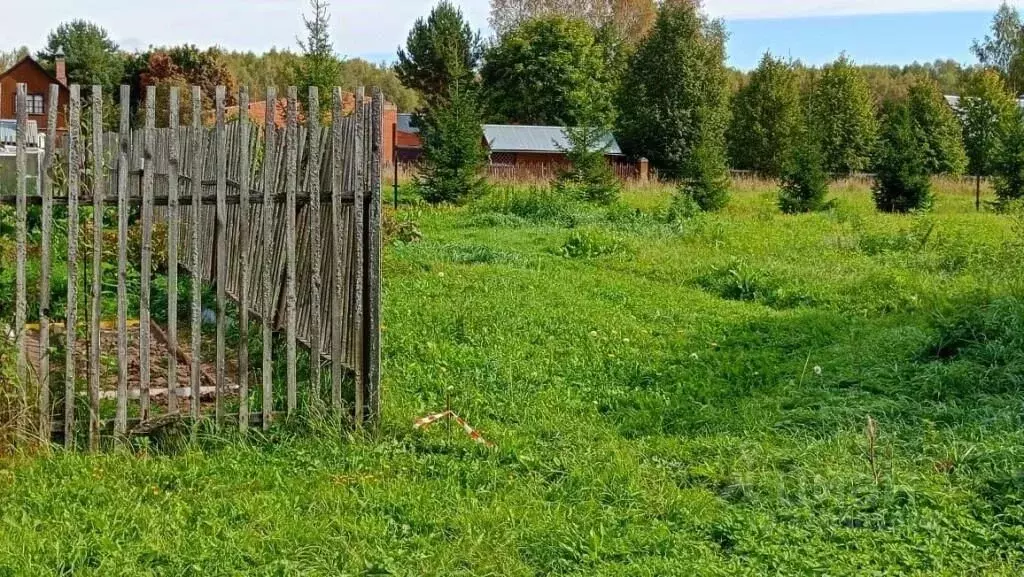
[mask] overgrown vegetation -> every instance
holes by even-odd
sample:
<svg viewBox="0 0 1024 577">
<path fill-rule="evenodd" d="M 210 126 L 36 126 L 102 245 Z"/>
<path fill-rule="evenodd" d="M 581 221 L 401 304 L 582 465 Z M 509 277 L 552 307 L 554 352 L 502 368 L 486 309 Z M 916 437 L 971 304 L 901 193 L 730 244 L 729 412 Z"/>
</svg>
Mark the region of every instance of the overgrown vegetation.
<svg viewBox="0 0 1024 577">
<path fill-rule="evenodd" d="M 927 216 L 879 215 L 864 184 L 836 183 L 831 211 L 784 217 L 773 205 L 771 184 L 736 183 L 727 208 L 670 225 L 660 221 L 673 193 L 663 188 L 626 188 L 621 204 L 605 207 L 570 201 L 549 190 L 501 189 L 463 208 L 402 207 L 394 221 L 416 220 L 420 241 L 388 243 L 384 263 L 384 418 L 380 432 L 362 441 L 283 427 L 243 442 L 206 432 L 173 451 L 144 447 L 96 456 L 61 452 L 0 460 L 0 574 L 110 573 L 518 575 L 895 574 L 1022 573 L 1020 475 L 1024 314 L 1022 235 L 1013 215 L 974 212 L 972 188 L 938 180 L 934 210 Z M 478 447 L 455 427 L 413 432 L 412 420 L 449 405 L 498 447 Z"/>
</svg>

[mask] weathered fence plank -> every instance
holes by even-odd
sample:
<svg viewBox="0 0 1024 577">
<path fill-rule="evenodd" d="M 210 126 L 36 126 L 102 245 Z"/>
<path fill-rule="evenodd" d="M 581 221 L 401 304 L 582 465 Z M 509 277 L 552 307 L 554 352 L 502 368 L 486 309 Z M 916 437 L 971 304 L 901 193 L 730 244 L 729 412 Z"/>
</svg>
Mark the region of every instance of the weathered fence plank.
<svg viewBox="0 0 1024 577">
<path fill-rule="evenodd" d="M 101 375 L 100 352 L 101 343 L 100 332 L 100 323 L 102 295 L 102 280 L 105 183 L 103 115 L 102 87 L 94 85 L 92 89 L 92 183 L 91 187 L 93 214 L 92 269 L 91 313 L 90 318 L 89 386 L 89 428 L 88 439 L 90 450 L 95 451 L 99 449 L 100 439 L 100 401 L 99 396 Z"/>
<path fill-rule="evenodd" d="M 345 182 L 345 174 L 343 168 L 344 125 L 343 120 L 343 97 L 340 87 L 333 90 L 332 109 L 332 152 L 331 165 L 332 187 L 332 250 L 335 263 L 332 295 L 331 312 L 332 337 L 331 341 L 332 375 L 332 407 L 340 414 L 343 404 L 342 394 L 343 374 L 339 368 L 343 360 L 343 352 L 341 334 L 344 327 L 341 312 L 342 303 L 344 298 L 342 262 L 341 258 L 344 248 L 342 218 L 343 207 L 340 198 Z"/>
<path fill-rule="evenodd" d="M 286 187 L 285 223 L 286 267 L 285 288 L 286 310 L 287 398 L 287 411 L 290 416 L 297 407 L 297 378 L 296 367 L 297 363 L 296 338 L 296 292 L 295 287 L 296 265 L 296 186 L 298 154 L 297 105 L 297 93 L 295 87 L 290 87 L 288 95 Z"/>
<path fill-rule="evenodd" d="M 55 158 L 56 140 L 56 131 L 59 97 L 59 86 L 51 83 L 47 111 L 47 127 L 46 146 L 40 191 L 42 199 L 41 261 L 39 296 L 40 338 L 39 385 L 38 398 L 39 424 L 39 438 L 48 440 L 51 435 L 52 412 L 50 402 L 50 332 L 51 250 L 53 219 L 52 210 L 53 182 L 51 174 Z"/>
<path fill-rule="evenodd" d="M 168 293 L 167 313 L 168 323 L 167 332 L 168 340 L 174 347 L 178 347 L 178 311 L 177 304 L 178 296 L 177 285 L 178 281 L 179 217 L 178 199 L 179 177 L 179 87 L 171 87 L 169 92 L 168 153 L 167 219 L 168 225 L 167 259 Z M 168 390 L 167 407 L 168 413 L 173 414 L 178 413 L 177 386 L 177 368 L 178 356 L 174 350 L 168 350 L 167 375 Z"/>
<path fill-rule="evenodd" d="M 239 291 L 239 339 L 237 380 L 239 389 L 239 425 L 241 432 L 245 432 L 249 423 L 248 362 L 249 358 L 249 314 L 250 306 L 249 293 L 250 271 L 250 222 L 249 183 L 251 172 L 250 145 L 250 124 L 248 116 L 249 102 L 248 87 L 241 87 L 239 95 L 239 115 L 238 119 L 239 133 L 239 206 L 238 210 L 239 228 L 238 240 L 240 273 Z"/>
<path fill-rule="evenodd" d="M 356 179 L 354 207 L 353 211 L 355 220 L 354 235 L 356 240 L 354 284 L 355 298 L 355 318 L 359 320 L 355 350 L 357 358 L 363 358 L 365 344 L 362 337 L 364 328 L 362 315 L 365 277 L 365 249 L 364 212 L 366 207 L 364 193 L 365 189 L 363 185 L 366 179 L 364 158 L 365 150 L 364 131 L 367 123 L 364 88 L 359 88 L 356 93 L 355 113 L 356 129 L 355 147 Z M 357 429 L 362 428 L 364 419 L 365 367 L 361 367 L 356 370 L 355 399 L 355 424 Z"/>
<path fill-rule="evenodd" d="M 27 108 L 27 84 L 19 83 L 16 87 L 15 101 L 17 122 L 16 133 L 16 192 L 17 196 L 16 217 L 17 222 L 16 243 L 16 277 L 15 330 L 17 354 L 18 398 L 19 406 L 16 413 L 19 417 L 16 430 L 22 430 L 20 415 L 24 414 L 27 407 L 28 369 L 28 354 L 25 336 L 27 317 L 27 290 L 26 273 L 27 251 L 27 159 L 26 155 L 28 119 Z"/>
<path fill-rule="evenodd" d="M 80 86 L 72 85 L 70 92 L 68 175 L 67 272 L 67 295 L 65 329 L 65 420 L 64 424 L 65 444 L 71 448 L 75 443 L 74 427 L 75 423 L 76 371 L 76 358 L 78 298 L 77 288 L 78 270 L 78 197 L 80 190 L 80 171 L 82 164 L 81 127 L 81 103 Z"/>
<path fill-rule="evenodd" d="M 145 109 L 145 126 L 143 136 L 143 143 L 142 214 L 140 314 L 139 340 L 140 360 L 140 413 L 143 420 L 147 420 L 150 415 L 151 362 L 150 333 L 151 313 L 150 308 L 151 290 L 152 256 L 153 197 L 154 189 L 155 121 L 156 89 L 153 85 L 146 88 Z"/>
<path fill-rule="evenodd" d="M 129 155 L 131 142 L 129 119 L 130 111 L 128 107 L 121 107 L 119 123 L 119 144 L 117 185 L 118 207 L 118 269 L 117 292 L 117 324 L 118 374 L 115 425 L 115 433 L 121 435 L 127 432 L 128 336 L 127 331 L 127 254 L 129 207 L 128 190 Z M 128 102 L 130 98 L 130 87 L 123 84 L 120 88 L 121 102 Z"/>
<path fill-rule="evenodd" d="M 365 335 L 366 357 L 363 364 L 366 372 L 367 402 L 366 407 L 372 422 L 377 423 L 380 409 L 380 320 L 381 264 L 382 176 L 381 172 L 383 149 L 383 116 L 384 100 L 382 91 L 375 89 L 373 99 L 372 124 L 372 157 L 370 163 L 370 182 L 367 189 L 370 194 L 369 212 L 366 230 L 368 235 L 367 284 L 365 306 L 367 329 Z"/>
<path fill-rule="evenodd" d="M 202 312 L 202 287 L 200 263 L 200 224 L 202 217 L 201 203 L 192 203 L 190 211 L 190 263 L 192 300 L 191 307 L 191 358 L 192 362 L 190 380 L 191 389 L 190 410 L 192 417 L 198 419 L 201 413 L 201 348 Z M 201 93 L 198 86 L 193 86 L 191 96 L 192 108 L 192 128 L 190 136 L 191 154 L 191 164 L 189 168 L 190 182 L 190 194 L 194 197 L 202 193 L 202 138 L 203 134 L 201 120 Z"/>
<path fill-rule="evenodd" d="M 321 262 L 322 255 L 321 240 L 321 230 L 322 222 L 320 202 L 312 202 L 308 205 L 310 281 L 310 332 L 310 392 L 314 399 L 320 400 L 322 351 L 321 287 L 322 283 Z M 310 86 L 308 93 L 308 132 L 310 144 L 309 151 L 309 175 L 307 189 L 310 195 L 316 198 L 320 196 L 321 168 L 321 156 L 319 94 L 317 86 Z"/>
<path fill-rule="evenodd" d="M 215 122 L 216 166 L 216 196 L 217 200 L 214 231 L 216 262 L 216 375 L 217 385 L 215 405 L 216 420 L 218 424 L 222 423 L 224 416 L 224 399 L 226 387 L 226 297 L 225 287 L 227 282 L 226 199 L 227 157 L 227 137 L 225 127 L 225 86 L 217 86 L 215 96 L 216 117 Z"/>
<path fill-rule="evenodd" d="M 273 366 L 272 362 L 273 332 L 272 274 L 273 250 L 273 211 L 272 196 L 275 191 L 276 180 L 273 168 L 276 164 L 274 149 L 276 130 L 274 119 L 274 107 L 276 103 L 276 88 L 271 86 L 266 88 L 266 108 L 264 134 L 263 185 L 263 202 L 261 214 L 263 223 L 262 236 L 261 274 L 262 346 L 262 413 L 264 430 L 269 429 L 273 416 Z"/>
</svg>

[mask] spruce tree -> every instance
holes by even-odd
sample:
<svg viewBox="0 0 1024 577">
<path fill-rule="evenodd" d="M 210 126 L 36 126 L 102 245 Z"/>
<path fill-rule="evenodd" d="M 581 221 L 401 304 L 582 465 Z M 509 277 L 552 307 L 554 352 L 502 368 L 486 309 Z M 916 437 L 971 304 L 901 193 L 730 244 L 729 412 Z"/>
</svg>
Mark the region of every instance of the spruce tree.
<svg viewBox="0 0 1024 577">
<path fill-rule="evenodd" d="M 475 85 L 457 79 L 459 75 L 453 75 L 456 80 L 450 85 L 444 98 L 435 99 L 419 117 L 420 130 L 423 146 L 421 171 L 415 180 L 416 187 L 423 198 L 430 203 L 456 203 L 478 195 L 485 190 L 485 181 L 481 171 L 486 159 L 478 100 Z"/>
<path fill-rule="evenodd" d="M 312 85 L 319 88 L 319 109 L 326 114 L 330 109 L 332 98 L 331 90 L 340 83 L 340 63 L 334 54 L 329 31 L 329 0 L 310 0 L 309 4 L 312 13 L 309 17 L 303 16 L 304 25 L 307 31 L 306 41 L 298 40 L 303 55 L 295 73 L 300 99 L 308 104 L 308 90 Z"/>
<path fill-rule="evenodd" d="M 416 21 L 408 36 L 405 48 L 399 48 L 395 71 L 404 86 L 418 91 L 429 104 L 432 100 L 446 98 L 457 80 L 461 85 L 460 90 L 467 90 L 469 82 L 473 82 L 483 51 L 480 35 L 472 31 L 461 10 L 447 0 L 441 0 L 426 19 L 421 18 Z"/>
<path fill-rule="evenodd" d="M 804 131 L 796 137 L 794 145 L 784 162 L 780 179 L 779 206 L 784 213 L 791 214 L 810 212 L 822 210 L 829 187 L 829 177 L 823 168 L 821 154 L 816 142 Z"/>
<path fill-rule="evenodd" d="M 876 176 L 872 196 L 879 211 L 901 213 L 930 208 L 932 200 L 930 179 L 927 169 L 924 143 L 915 129 L 908 104 L 904 101 L 890 101 L 885 107 L 875 165 Z"/>
</svg>

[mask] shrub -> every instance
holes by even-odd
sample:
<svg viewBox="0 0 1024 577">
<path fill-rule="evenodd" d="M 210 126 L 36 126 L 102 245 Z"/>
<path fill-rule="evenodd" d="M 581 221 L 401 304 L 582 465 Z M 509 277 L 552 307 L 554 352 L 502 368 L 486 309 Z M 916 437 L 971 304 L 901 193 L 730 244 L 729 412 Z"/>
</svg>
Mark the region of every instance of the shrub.
<svg viewBox="0 0 1024 577">
<path fill-rule="evenodd" d="M 607 130 L 583 127 L 567 129 L 566 134 L 570 146 L 564 150 L 571 167 L 561 174 L 555 185 L 558 191 L 572 198 L 604 204 L 610 204 L 620 197 L 622 185 L 614 171 L 607 161 L 605 155 L 609 143 L 606 138 Z"/>
<path fill-rule="evenodd" d="M 824 201 L 829 185 L 829 178 L 823 167 L 820 151 L 810 139 L 806 139 L 795 148 L 783 168 L 781 176 L 781 187 L 779 193 L 779 207 L 785 213 L 790 214 L 811 212 L 821 210 L 824 206 Z"/>
<path fill-rule="evenodd" d="M 884 116 L 883 127 L 875 167 L 876 175 L 873 191 L 874 202 L 878 210 L 886 212 L 905 212 L 930 208 L 932 201 L 930 178 L 927 171 L 923 150 L 925 146 L 913 128 L 908 105 L 903 102 L 893 102 L 888 104 Z"/>
<path fill-rule="evenodd" d="M 999 136 L 992 165 L 994 177 L 994 186 L 1000 207 L 1005 207 L 1011 202 L 1018 199 L 1024 198 L 1024 113 L 1017 112 L 1005 115 L 1000 125 Z"/>
<path fill-rule="evenodd" d="M 621 239 L 593 230 L 574 230 L 561 248 L 561 254 L 568 258 L 591 258 L 625 252 L 629 249 Z"/>
<path fill-rule="evenodd" d="M 693 176 L 683 181 L 678 193 L 691 198 L 700 209 L 706 212 L 718 211 L 725 207 L 728 202 L 728 190 L 729 182 L 721 147 L 700 145 L 694 152 L 693 158 L 689 161 L 692 168 L 687 172 Z"/>
</svg>

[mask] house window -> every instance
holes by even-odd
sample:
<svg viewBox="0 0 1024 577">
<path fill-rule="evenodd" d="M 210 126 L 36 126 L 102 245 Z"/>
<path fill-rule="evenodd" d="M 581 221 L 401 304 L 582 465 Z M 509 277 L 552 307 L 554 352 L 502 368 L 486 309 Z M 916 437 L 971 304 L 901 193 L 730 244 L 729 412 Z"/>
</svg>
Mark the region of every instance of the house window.
<svg viewBox="0 0 1024 577">
<path fill-rule="evenodd" d="M 28 94 L 26 98 L 26 110 L 28 115 L 44 115 L 44 97 L 40 94 Z M 17 111 L 17 94 L 13 95 L 14 101 L 14 110 Z"/>
</svg>

